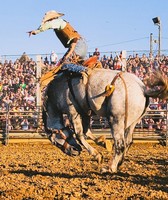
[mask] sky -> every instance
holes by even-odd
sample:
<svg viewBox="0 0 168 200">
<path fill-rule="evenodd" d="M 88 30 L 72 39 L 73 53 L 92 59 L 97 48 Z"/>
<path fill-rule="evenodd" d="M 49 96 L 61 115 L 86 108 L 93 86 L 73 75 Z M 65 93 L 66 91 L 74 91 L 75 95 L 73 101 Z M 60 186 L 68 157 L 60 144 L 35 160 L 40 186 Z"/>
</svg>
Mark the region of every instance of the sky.
<svg viewBox="0 0 168 200">
<path fill-rule="evenodd" d="M 102 54 L 108 52 L 115 52 L 123 50 L 130 51 L 134 51 L 149 50 L 150 46 L 150 33 L 153 33 L 153 39 L 158 40 L 158 26 L 153 23 L 152 19 L 155 17 L 160 17 L 161 21 L 161 50 L 165 50 L 168 49 L 168 0 L 90 0 L 14 0 L 1 0 L 0 9 L 1 28 L 0 29 L 0 56 L 5 55 L 21 55 L 24 51 L 28 54 L 50 54 L 53 50 L 59 55 L 65 53 L 67 49 L 65 49 L 52 30 L 46 31 L 34 36 L 29 37 L 27 32 L 38 28 L 45 13 L 50 10 L 54 10 L 65 14 L 62 18 L 66 20 L 86 39 L 88 46 L 88 51 L 93 52 L 97 47 Z M 153 43 L 153 50 L 157 51 L 158 47 L 158 43 Z"/>
</svg>

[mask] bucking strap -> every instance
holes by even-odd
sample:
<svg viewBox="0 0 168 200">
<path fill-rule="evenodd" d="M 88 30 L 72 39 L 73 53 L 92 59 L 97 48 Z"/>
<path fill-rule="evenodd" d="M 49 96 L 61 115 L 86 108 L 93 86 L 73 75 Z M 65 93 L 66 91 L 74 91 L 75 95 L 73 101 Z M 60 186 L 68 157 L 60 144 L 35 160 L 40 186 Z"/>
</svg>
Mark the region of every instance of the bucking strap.
<svg viewBox="0 0 168 200">
<path fill-rule="evenodd" d="M 115 84 L 114 86 L 116 79 L 117 81 L 117 78 L 123 73 L 121 72 L 117 73 L 117 74 L 112 81 L 111 84 L 107 85 L 105 88 L 105 93 L 104 91 L 103 96 L 107 96 L 106 97 L 110 96 L 113 92 L 115 88 Z"/>
<path fill-rule="evenodd" d="M 124 72 L 121 72 L 117 73 L 117 74 L 112 81 L 111 84 L 106 86 L 105 91 L 103 95 L 104 96 L 109 97 L 113 92 L 115 88 L 115 84 L 114 86 L 116 80 L 117 80 L 118 77 L 120 77 L 123 82 L 125 90 L 125 119 L 124 124 L 125 130 L 127 126 L 128 114 L 128 96 L 127 87 L 124 79 L 122 75 L 123 73 Z"/>
</svg>

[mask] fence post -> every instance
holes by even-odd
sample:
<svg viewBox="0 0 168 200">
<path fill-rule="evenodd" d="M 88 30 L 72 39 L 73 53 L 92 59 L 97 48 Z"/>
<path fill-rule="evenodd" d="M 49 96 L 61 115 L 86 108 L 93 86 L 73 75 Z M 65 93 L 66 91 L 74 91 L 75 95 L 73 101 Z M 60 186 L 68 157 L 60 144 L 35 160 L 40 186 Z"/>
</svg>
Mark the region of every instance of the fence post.
<svg viewBox="0 0 168 200">
<path fill-rule="evenodd" d="M 166 146 L 168 146 L 168 102 L 167 100 L 166 113 Z"/>
<path fill-rule="evenodd" d="M 7 145 L 8 145 L 9 139 L 9 119 L 10 121 L 9 116 L 10 105 L 8 104 L 7 103 L 6 116 L 6 122 L 5 133 L 4 144 Z"/>
<path fill-rule="evenodd" d="M 37 79 L 36 83 L 37 91 L 36 89 L 37 93 L 36 92 L 37 96 L 37 100 L 36 103 L 38 115 L 38 120 L 37 120 L 38 122 L 38 126 L 39 126 L 40 111 L 41 103 L 41 94 L 40 83 L 41 73 L 42 59 L 41 55 L 37 55 L 36 58 L 37 65 L 36 68 L 36 81 Z M 37 128 L 37 133 L 38 131 L 38 127 Z"/>
<path fill-rule="evenodd" d="M 121 59 L 122 63 L 122 71 L 126 71 L 127 67 L 126 59 L 127 55 L 127 54 L 126 50 L 123 50 L 121 51 L 122 55 L 122 61 Z"/>
<path fill-rule="evenodd" d="M 41 57 L 42 56 L 38 55 L 36 57 L 37 64 L 36 69 L 36 74 L 37 86 L 36 84 L 37 90 L 37 100 L 36 104 L 37 106 L 41 106 L 41 96 L 40 83 L 39 83 L 41 76 L 41 68 L 42 64 L 41 61 L 42 63 Z"/>
</svg>

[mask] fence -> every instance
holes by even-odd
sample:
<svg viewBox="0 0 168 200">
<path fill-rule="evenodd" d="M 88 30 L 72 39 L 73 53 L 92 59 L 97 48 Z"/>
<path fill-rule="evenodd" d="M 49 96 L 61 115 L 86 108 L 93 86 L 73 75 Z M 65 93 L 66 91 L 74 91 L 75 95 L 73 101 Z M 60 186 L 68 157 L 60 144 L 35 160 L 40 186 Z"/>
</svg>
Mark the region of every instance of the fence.
<svg viewBox="0 0 168 200">
<path fill-rule="evenodd" d="M 46 137 L 42 121 L 41 107 L 37 106 L 33 111 L 25 111 L 15 112 L 10 109 L 10 107 L 7 107 L 6 111 L 0 111 L 0 129 L 2 137 L 1 137 L 6 145 L 7 144 L 8 144 L 9 139 L 16 138 L 18 133 L 20 138 L 24 138 L 26 133 L 30 133 L 29 138 L 31 137 L 35 137 L 35 135 L 33 134 L 40 135 Z M 143 140 L 156 139 L 166 143 L 167 146 L 168 140 L 168 111 L 167 109 L 165 110 L 149 110 L 139 123 L 136 126 L 134 132 L 134 138 Z M 104 132 L 106 133 L 108 138 L 111 138 L 108 121 L 106 117 L 99 117 L 95 115 L 91 117 L 90 126 L 90 127 L 95 134 L 96 134 Z"/>
<path fill-rule="evenodd" d="M 146 54 L 148 56 L 150 54 L 150 50 L 127 50 L 127 59 L 130 55 L 134 57 L 137 53 L 140 57 L 144 54 Z M 0 55 L 0 64 L 1 62 L 4 63 L 6 59 L 7 60 L 10 61 L 8 60 L 17 61 L 15 60 L 19 58 L 24 54 L 11 55 L 7 54 L 9 55 Z M 34 60 L 36 60 L 39 54 L 43 61 L 44 61 L 46 57 L 49 61 L 50 55 L 50 53 L 40 53 L 38 54 L 27 54 L 28 56 Z M 111 50 L 113 51 L 100 51 L 100 54 L 102 58 L 104 55 L 108 57 L 108 56 L 112 56 L 114 58 L 115 56 L 120 54 L 121 50 L 116 50 L 118 51 Z M 167 54 L 168 56 L 168 49 L 165 49 L 161 51 L 161 54 L 166 56 Z M 57 52 L 57 54 L 60 60 L 64 54 L 63 52 Z M 90 51 L 87 53 L 87 57 L 89 57 L 93 55 L 94 51 Z M 153 50 L 153 54 L 155 57 L 158 53 L 158 52 L 156 49 L 154 52 Z"/>
</svg>

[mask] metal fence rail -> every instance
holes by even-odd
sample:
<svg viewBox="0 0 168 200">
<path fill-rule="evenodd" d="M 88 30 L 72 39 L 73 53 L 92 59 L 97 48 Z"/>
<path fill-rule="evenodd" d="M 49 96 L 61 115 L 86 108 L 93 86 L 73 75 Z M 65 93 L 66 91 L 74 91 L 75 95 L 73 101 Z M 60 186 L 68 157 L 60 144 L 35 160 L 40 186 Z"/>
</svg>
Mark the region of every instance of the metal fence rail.
<svg viewBox="0 0 168 200">
<path fill-rule="evenodd" d="M 3 143 L 7 145 L 10 139 L 19 138 L 46 138 L 44 131 L 42 120 L 41 107 L 36 107 L 33 112 L 31 111 L 25 111 L 15 112 L 9 109 L 8 107 L 6 111 L 0 111 L 0 138 Z M 136 126 L 134 130 L 134 139 L 139 139 L 143 140 L 156 139 L 164 141 L 167 146 L 168 142 L 168 109 L 164 110 L 149 110 L 139 123 Z M 90 126 L 94 134 L 106 134 L 107 138 L 111 138 L 110 129 L 109 124 L 107 118 L 103 117 L 99 117 L 95 115 L 91 117 Z"/>
</svg>

